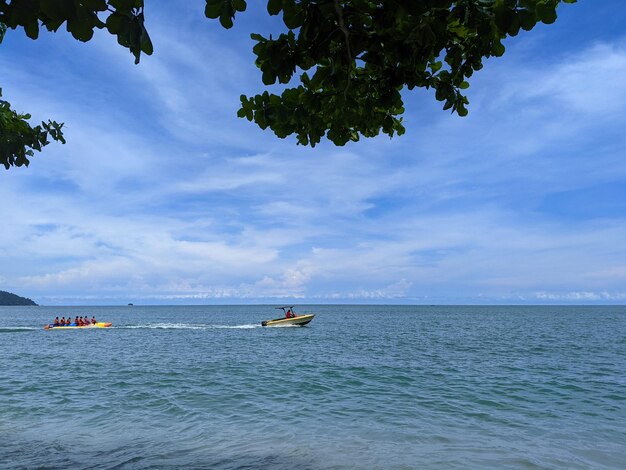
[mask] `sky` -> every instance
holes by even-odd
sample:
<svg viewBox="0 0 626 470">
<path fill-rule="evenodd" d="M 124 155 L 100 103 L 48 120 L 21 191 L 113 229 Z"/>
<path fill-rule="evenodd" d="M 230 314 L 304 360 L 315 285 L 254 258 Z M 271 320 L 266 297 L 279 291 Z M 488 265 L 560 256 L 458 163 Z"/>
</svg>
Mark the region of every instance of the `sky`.
<svg viewBox="0 0 626 470">
<path fill-rule="evenodd" d="M 560 5 L 558 21 L 508 39 L 504 57 L 491 59 L 471 78 L 469 116 L 464 119 L 443 110 L 430 89 L 404 92 L 406 133 L 399 137 L 380 136 L 339 147 L 325 141 L 313 149 L 296 145 L 295 138 L 280 139 L 236 115 L 241 93 L 252 95 L 265 90 L 252 53 L 251 31 L 269 35 L 277 27 L 258 1 L 236 19 L 232 31 L 203 16 L 204 2 L 146 2 L 146 21 L 156 52 L 135 65 L 132 55 L 103 30 L 88 43 L 77 42 L 65 31 L 43 32 L 36 42 L 20 31 L 9 31 L 0 47 L 0 86 L 15 110 L 32 114 L 34 122 L 51 119 L 65 123 L 66 145 L 52 143 L 32 159 L 30 166 L 0 171 L 0 288 L 30 298 L 43 305 L 318 303 L 419 304 L 626 304 L 626 37 L 624 0 L 580 0 L 576 5 Z"/>
</svg>

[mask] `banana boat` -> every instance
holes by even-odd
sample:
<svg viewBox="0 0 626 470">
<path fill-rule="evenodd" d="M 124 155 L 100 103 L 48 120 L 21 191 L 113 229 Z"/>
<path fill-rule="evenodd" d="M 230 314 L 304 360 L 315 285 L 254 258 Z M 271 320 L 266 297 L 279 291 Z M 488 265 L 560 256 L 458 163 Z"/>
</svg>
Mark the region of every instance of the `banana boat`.
<svg viewBox="0 0 626 470">
<path fill-rule="evenodd" d="M 78 329 L 102 328 L 108 328 L 112 326 L 112 322 L 96 322 L 98 323 L 87 325 L 82 326 L 78 326 L 74 324 L 60 326 L 56 326 L 53 324 L 49 324 L 44 326 L 44 330 L 55 330 Z"/>
</svg>

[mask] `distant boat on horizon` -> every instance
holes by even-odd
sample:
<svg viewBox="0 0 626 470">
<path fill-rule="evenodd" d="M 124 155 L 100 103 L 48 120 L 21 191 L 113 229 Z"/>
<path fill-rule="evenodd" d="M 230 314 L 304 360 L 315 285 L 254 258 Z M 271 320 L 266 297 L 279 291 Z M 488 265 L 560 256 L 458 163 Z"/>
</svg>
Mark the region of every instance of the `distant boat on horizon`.
<svg viewBox="0 0 626 470">
<path fill-rule="evenodd" d="M 128 306 L 132 306 L 135 304 L 131 303 L 128 303 Z"/>
</svg>

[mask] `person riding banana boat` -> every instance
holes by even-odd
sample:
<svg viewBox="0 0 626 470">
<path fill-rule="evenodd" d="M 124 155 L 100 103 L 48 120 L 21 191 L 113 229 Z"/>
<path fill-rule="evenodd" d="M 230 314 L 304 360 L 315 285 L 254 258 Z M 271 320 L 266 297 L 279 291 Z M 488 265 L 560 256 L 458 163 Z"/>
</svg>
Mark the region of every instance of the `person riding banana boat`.
<svg viewBox="0 0 626 470">
<path fill-rule="evenodd" d="M 55 329 L 98 328 L 107 328 L 112 326 L 112 323 L 108 322 L 98 322 L 93 315 L 90 321 L 87 315 L 83 316 L 76 316 L 73 322 L 69 316 L 67 318 L 63 317 L 59 320 L 58 316 L 54 319 L 53 323 L 44 326 L 44 329 L 48 330 Z"/>
</svg>

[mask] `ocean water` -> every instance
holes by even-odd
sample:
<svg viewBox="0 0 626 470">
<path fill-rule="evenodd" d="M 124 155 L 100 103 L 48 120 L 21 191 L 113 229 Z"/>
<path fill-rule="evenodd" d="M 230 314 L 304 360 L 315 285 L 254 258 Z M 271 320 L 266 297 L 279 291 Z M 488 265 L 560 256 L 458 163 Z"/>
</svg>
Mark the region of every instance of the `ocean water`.
<svg viewBox="0 0 626 470">
<path fill-rule="evenodd" d="M 326 306 L 301 306 L 300 312 L 318 314 L 307 327 L 263 328 L 259 322 L 277 316 L 272 306 L 114 307 L 81 308 L 0 307 L 0 468 L 81 468 L 334 469 L 434 469 L 479 468 L 562 469 L 626 468 L 626 307 Z M 41 327 L 56 315 L 96 315 L 99 321 L 113 321 L 113 329 L 45 331 Z"/>
</svg>

